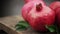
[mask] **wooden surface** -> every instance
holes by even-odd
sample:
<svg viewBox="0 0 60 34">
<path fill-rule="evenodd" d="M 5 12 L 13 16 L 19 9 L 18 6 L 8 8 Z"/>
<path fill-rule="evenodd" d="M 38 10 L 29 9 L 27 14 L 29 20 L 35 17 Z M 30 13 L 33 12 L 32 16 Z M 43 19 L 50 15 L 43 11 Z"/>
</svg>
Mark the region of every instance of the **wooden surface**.
<svg viewBox="0 0 60 34">
<path fill-rule="evenodd" d="M 22 20 L 24 19 L 20 16 L 6 16 L 8 17 L 4 17 L 0 18 L 0 29 L 4 30 L 5 31 L 9 34 L 41 34 L 43 33 L 38 33 L 34 31 L 31 29 L 30 29 L 23 31 L 18 31 L 15 29 L 15 25 L 21 20 Z M 47 34 L 49 33 L 45 33 L 43 34 Z M 51 33 L 50 32 L 50 34 L 51 34 Z"/>
<path fill-rule="evenodd" d="M 6 16 L 8 17 L 4 17 L 0 18 L 0 27 L 1 25 L 0 29 L 2 29 L 8 33 L 11 34 L 38 34 L 33 31 L 29 29 L 24 31 L 16 31 L 15 26 L 20 20 L 22 20 L 24 19 L 20 16 Z"/>
</svg>

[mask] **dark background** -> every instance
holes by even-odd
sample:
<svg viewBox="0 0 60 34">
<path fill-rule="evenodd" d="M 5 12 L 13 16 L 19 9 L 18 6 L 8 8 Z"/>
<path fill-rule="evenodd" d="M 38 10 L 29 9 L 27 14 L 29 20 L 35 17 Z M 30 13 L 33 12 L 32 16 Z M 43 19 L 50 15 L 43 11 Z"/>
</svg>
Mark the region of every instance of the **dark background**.
<svg viewBox="0 0 60 34">
<path fill-rule="evenodd" d="M 3 16 L 8 16 L 15 15 L 19 15 L 21 13 L 21 9 L 24 3 L 23 0 L 0 0 L 0 9 L 1 7 L 0 12 L 0 17 Z"/>
<path fill-rule="evenodd" d="M 1 7 L 0 12 L 0 17 L 8 16 L 15 15 L 20 15 L 21 13 L 21 8 L 22 8 L 24 4 L 24 0 L 0 0 L 0 9 Z M 53 0 L 44 0 L 48 6 L 51 2 L 55 1 Z"/>
</svg>

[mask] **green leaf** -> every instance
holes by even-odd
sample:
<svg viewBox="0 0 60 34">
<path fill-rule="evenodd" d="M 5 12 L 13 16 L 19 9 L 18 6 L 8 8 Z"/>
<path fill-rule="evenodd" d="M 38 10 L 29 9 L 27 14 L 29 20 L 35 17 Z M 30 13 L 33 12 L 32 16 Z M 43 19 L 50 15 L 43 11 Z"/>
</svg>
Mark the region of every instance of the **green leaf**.
<svg viewBox="0 0 60 34">
<path fill-rule="evenodd" d="M 44 26 L 51 32 L 56 32 L 56 27 L 54 25 L 50 26 L 46 26 L 48 25 Z"/>
<path fill-rule="evenodd" d="M 25 21 L 19 21 L 19 23 L 15 26 L 16 30 L 22 31 L 20 30 L 25 30 L 30 27 L 28 23 Z"/>
</svg>

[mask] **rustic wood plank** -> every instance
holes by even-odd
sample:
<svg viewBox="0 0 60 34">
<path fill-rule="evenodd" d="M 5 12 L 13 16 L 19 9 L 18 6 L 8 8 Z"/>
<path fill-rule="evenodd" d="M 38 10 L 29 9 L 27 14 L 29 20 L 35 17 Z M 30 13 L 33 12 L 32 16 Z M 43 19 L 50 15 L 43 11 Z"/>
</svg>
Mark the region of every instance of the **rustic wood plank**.
<svg viewBox="0 0 60 34">
<path fill-rule="evenodd" d="M 2 29 L 9 33 L 10 34 L 14 34 L 12 33 L 16 34 L 16 29 L 14 28 L 17 23 L 21 20 L 24 20 L 19 16 L 7 16 L 9 17 L 4 17 L 0 18 L 0 27 L 1 25 L 0 29 Z M 18 33 L 17 32 L 17 34 L 18 34 Z"/>
</svg>

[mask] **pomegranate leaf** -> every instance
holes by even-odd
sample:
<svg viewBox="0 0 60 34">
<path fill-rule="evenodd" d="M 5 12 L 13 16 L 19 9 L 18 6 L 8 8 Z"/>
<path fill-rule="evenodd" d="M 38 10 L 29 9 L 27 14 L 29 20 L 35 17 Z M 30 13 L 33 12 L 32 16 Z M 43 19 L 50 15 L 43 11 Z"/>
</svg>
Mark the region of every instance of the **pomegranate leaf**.
<svg viewBox="0 0 60 34">
<path fill-rule="evenodd" d="M 53 26 L 47 26 L 46 24 L 46 28 L 51 32 L 56 32 L 56 27 L 52 25 Z"/>
<path fill-rule="evenodd" d="M 18 31 L 23 30 L 27 30 L 25 29 L 29 28 L 29 24 L 25 21 L 19 21 L 19 23 L 15 26 L 16 30 L 20 30 Z"/>
</svg>

